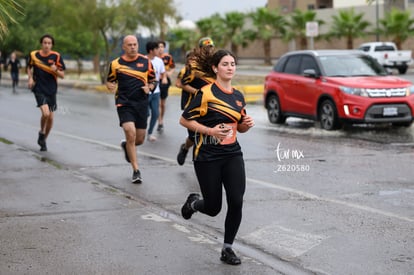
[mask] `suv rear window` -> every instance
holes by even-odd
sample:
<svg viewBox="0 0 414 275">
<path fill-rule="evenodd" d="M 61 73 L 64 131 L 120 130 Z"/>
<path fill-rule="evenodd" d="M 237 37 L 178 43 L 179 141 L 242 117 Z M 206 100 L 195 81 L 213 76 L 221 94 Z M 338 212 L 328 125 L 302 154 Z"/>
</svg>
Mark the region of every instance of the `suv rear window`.
<svg viewBox="0 0 414 275">
<path fill-rule="evenodd" d="M 393 46 L 383 45 L 379 45 L 381 46 L 376 46 L 375 49 L 375 51 L 394 51 L 394 47 Z"/>
</svg>

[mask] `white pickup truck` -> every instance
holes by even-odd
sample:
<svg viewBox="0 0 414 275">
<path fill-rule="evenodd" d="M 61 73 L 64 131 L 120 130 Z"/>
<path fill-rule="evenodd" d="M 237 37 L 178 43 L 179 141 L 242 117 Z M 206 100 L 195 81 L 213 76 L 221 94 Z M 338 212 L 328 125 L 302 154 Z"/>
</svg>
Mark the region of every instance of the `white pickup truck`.
<svg viewBox="0 0 414 275">
<path fill-rule="evenodd" d="M 359 45 L 358 49 L 363 51 L 373 57 L 385 68 L 397 69 L 400 74 L 405 74 L 407 70 L 409 65 L 412 64 L 412 51 L 408 50 L 398 50 L 394 42 L 370 42 Z"/>
</svg>

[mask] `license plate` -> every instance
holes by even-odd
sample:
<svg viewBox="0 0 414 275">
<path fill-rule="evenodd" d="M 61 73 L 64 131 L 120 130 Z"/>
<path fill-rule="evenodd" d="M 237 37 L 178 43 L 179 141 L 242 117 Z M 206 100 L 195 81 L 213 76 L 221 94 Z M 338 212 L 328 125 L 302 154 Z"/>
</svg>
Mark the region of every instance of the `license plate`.
<svg viewBox="0 0 414 275">
<path fill-rule="evenodd" d="M 394 107 L 386 107 L 384 108 L 383 109 L 383 116 L 394 116 L 398 115 L 398 108 Z"/>
</svg>

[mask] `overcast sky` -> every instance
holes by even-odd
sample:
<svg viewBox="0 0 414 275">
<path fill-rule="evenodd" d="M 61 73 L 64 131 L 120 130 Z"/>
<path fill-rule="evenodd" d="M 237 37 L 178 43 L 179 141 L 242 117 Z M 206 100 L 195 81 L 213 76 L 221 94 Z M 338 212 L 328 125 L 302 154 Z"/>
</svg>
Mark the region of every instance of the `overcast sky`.
<svg viewBox="0 0 414 275">
<path fill-rule="evenodd" d="M 267 0 L 174 0 L 178 12 L 183 18 L 183 20 L 190 20 L 195 22 L 202 18 L 210 16 L 217 12 L 223 14 L 232 11 L 247 12 L 255 10 L 258 7 L 263 7 L 267 4 Z"/>
</svg>

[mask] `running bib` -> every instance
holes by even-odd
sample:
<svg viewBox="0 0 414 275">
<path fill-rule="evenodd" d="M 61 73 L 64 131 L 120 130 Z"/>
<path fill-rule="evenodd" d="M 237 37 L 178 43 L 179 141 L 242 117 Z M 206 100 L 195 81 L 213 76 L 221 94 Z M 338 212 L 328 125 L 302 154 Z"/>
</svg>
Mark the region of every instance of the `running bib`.
<svg viewBox="0 0 414 275">
<path fill-rule="evenodd" d="M 227 136 L 219 143 L 222 145 L 232 144 L 236 142 L 237 127 L 237 123 L 227 123 L 225 124 L 224 124 L 226 128 L 231 128 L 228 132 Z"/>
</svg>

